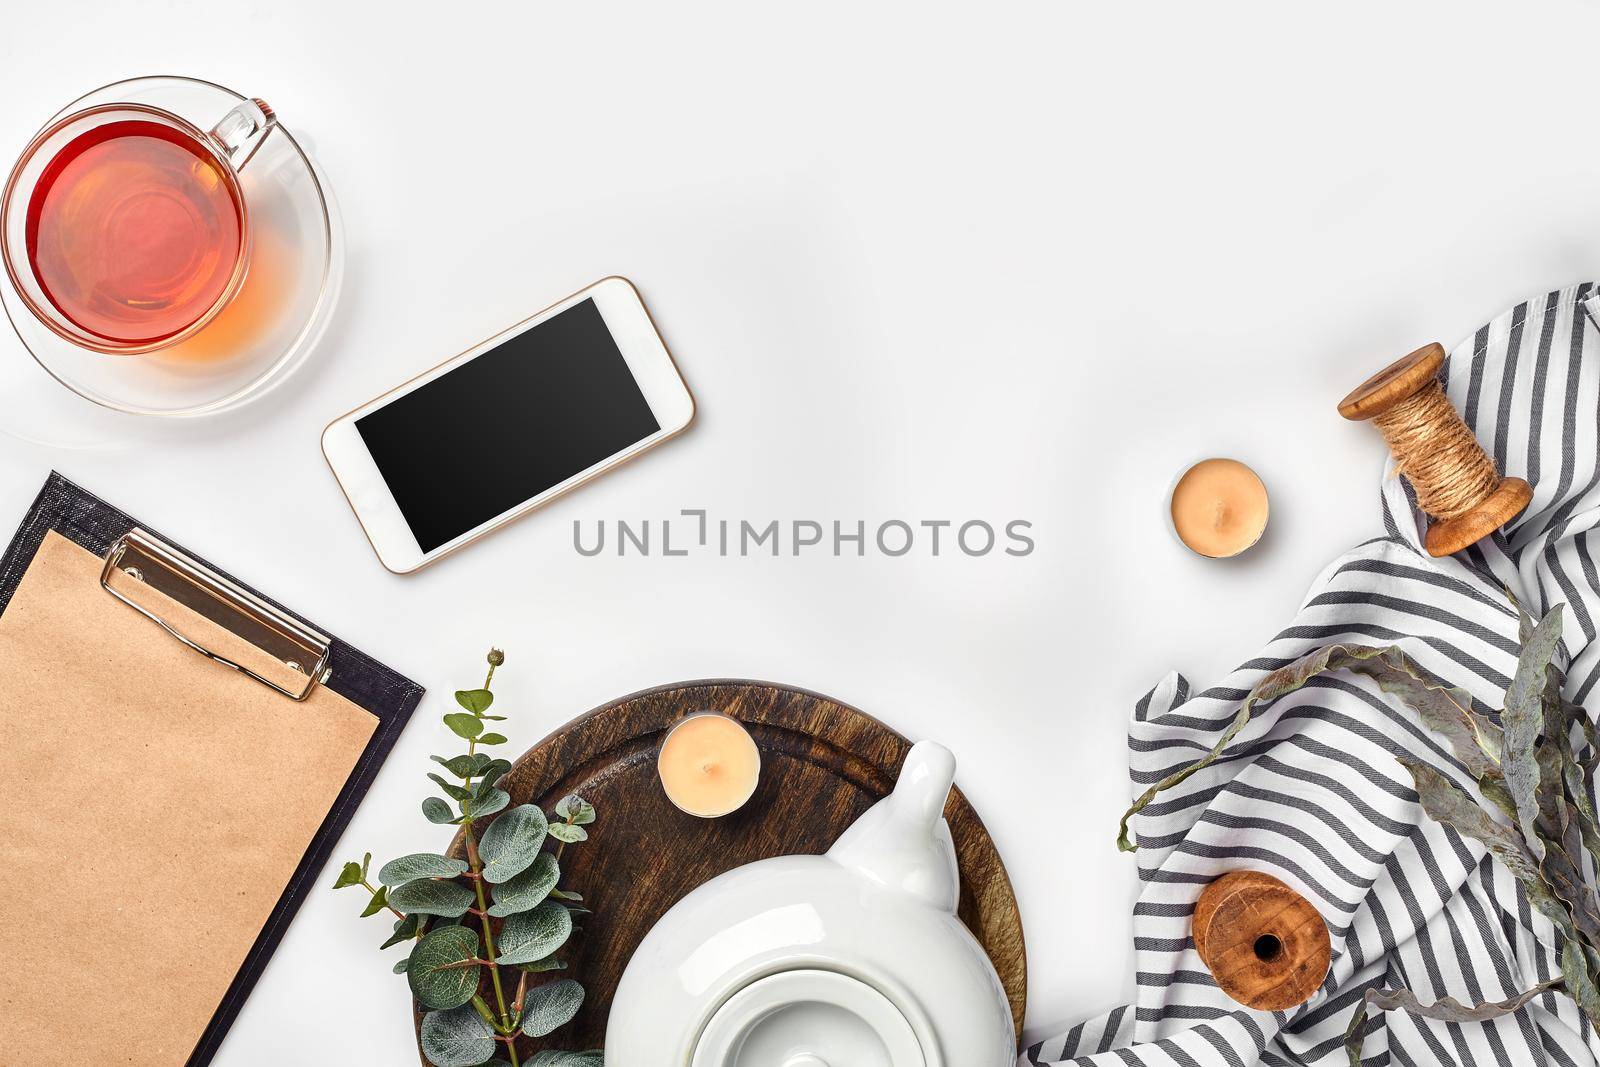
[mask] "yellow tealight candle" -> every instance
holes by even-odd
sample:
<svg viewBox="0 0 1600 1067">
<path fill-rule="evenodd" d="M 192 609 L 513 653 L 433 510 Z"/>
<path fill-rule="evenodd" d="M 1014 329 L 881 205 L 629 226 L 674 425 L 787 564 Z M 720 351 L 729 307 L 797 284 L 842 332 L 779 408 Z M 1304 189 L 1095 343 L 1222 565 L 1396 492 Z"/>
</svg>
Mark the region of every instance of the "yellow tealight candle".
<svg viewBox="0 0 1600 1067">
<path fill-rule="evenodd" d="M 674 805 L 689 814 L 704 818 L 717 818 L 739 809 L 754 793 L 760 774 L 760 753 L 749 733 L 737 720 L 716 712 L 701 712 L 686 717 L 670 729 L 658 755 L 658 772 L 665 792 Z"/>
<path fill-rule="evenodd" d="M 1262 481 L 1250 467 L 1236 460 L 1224 458 L 1210 458 L 1195 464 L 1182 475 L 1172 493 L 1170 511 L 1173 528 L 1184 544 L 1201 555 L 1217 558 L 1231 557 L 1249 548 L 1259 540 L 1267 524 L 1269 510 L 1267 491 Z"/>
</svg>

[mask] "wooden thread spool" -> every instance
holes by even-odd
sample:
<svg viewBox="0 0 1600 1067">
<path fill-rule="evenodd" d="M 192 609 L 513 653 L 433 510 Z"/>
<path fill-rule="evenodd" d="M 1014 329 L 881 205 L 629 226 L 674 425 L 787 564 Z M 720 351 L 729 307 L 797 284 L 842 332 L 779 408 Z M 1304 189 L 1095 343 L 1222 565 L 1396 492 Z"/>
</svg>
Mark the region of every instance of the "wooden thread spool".
<svg viewBox="0 0 1600 1067">
<path fill-rule="evenodd" d="M 1266 1011 L 1286 1010 L 1308 1001 L 1321 987 L 1331 963 L 1331 945 L 1326 923 L 1311 904 L 1279 880 L 1261 872 L 1242 870 L 1228 873 L 1208 885 L 1197 902 L 1191 928 L 1197 952 L 1224 993 L 1246 1007 Z"/>
<path fill-rule="evenodd" d="M 1484 538 L 1518 515 L 1532 499 L 1531 485 L 1518 477 L 1503 478 L 1464 420 L 1444 396 L 1438 377 L 1446 355 L 1442 346 L 1434 342 L 1403 357 L 1357 387 L 1339 405 L 1340 414 L 1353 421 L 1373 420 L 1388 442 L 1398 468 L 1416 491 L 1419 505 L 1432 519 L 1423 542 L 1434 558 L 1453 554 Z"/>
</svg>

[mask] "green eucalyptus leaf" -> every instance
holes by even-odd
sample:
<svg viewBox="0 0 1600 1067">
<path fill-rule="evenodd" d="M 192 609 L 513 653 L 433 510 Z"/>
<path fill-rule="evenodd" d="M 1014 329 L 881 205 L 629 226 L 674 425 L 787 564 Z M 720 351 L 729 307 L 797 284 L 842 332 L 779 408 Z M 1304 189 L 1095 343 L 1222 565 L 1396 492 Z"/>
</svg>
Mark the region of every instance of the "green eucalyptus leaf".
<svg viewBox="0 0 1600 1067">
<path fill-rule="evenodd" d="M 384 865 L 379 872 L 379 879 L 382 884 L 393 887 L 419 879 L 453 877 L 467 871 L 469 866 L 463 861 L 432 853 L 417 853 L 397 858 Z"/>
<path fill-rule="evenodd" d="M 472 740 L 478 737 L 483 729 L 483 722 L 474 715 L 464 713 L 452 713 L 443 717 L 444 724 L 458 736 L 467 740 Z"/>
<path fill-rule="evenodd" d="M 565 843 L 581 842 L 587 839 L 587 832 L 580 826 L 559 822 L 549 824 L 547 832 L 549 836 Z"/>
<path fill-rule="evenodd" d="M 412 993 L 426 1008 L 444 1010 L 461 1007 L 471 999 L 478 987 L 480 967 L 469 963 L 477 957 L 479 946 L 479 935 L 468 927 L 450 926 L 430 931 L 413 949 L 407 975 Z"/>
<path fill-rule="evenodd" d="M 482 874 L 487 881 L 498 884 L 508 881 L 528 868 L 540 853 L 547 827 L 545 814 L 536 805 L 520 805 L 508 810 L 494 821 L 483 834 L 478 850 L 483 863 Z"/>
<path fill-rule="evenodd" d="M 475 898 L 473 891 L 455 882 L 425 878 L 405 883 L 393 889 L 388 902 L 405 914 L 431 915 L 449 917 L 461 916 L 470 908 Z"/>
<path fill-rule="evenodd" d="M 560 799 L 555 808 L 556 815 L 568 820 L 577 825 L 587 825 L 595 822 L 596 812 L 592 804 L 575 794 L 570 794 Z"/>
<path fill-rule="evenodd" d="M 399 974 L 405 973 L 409 970 L 410 960 L 409 954 L 396 962 L 392 969 L 392 973 Z"/>
<path fill-rule="evenodd" d="M 572 931 L 572 919 L 564 907 L 547 900 L 530 911 L 514 914 L 507 918 L 497 941 L 499 962 L 510 964 L 528 963 L 549 956 L 565 944 Z"/>
<path fill-rule="evenodd" d="M 532 1037 L 543 1037 L 570 1021 L 576 1014 L 584 1001 L 584 988 L 573 979 L 561 979 L 530 990 L 525 999 L 520 1024 L 523 1033 Z"/>
<path fill-rule="evenodd" d="M 511 769 L 511 763 L 503 759 L 489 759 L 480 771 L 482 780 L 491 784 L 498 782 L 500 778 Z"/>
<path fill-rule="evenodd" d="M 489 732 L 481 734 L 477 739 L 478 743 L 484 745 L 497 745 L 506 743 L 507 739 L 505 735 L 495 732 Z"/>
<path fill-rule="evenodd" d="M 431 772 L 426 776 L 438 785 L 448 796 L 458 801 L 470 799 L 472 795 L 472 791 L 462 786 L 449 782 L 436 773 Z"/>
<path fill-rule="evenodd" d="M 491 891 L 494 903 L 488 910 L 489 916 L 504 917 L 533 908 L 548 898 L 559 880 L 559 868 L 555 857 L 550 852 L 540 852 L 528 868 L 503 883 L 493 885 Z M 495 824 L 509 817 L 510 812 Z"/>
<path fill-rule="evenodd" d="M 361 872 L 362 880 L 366 880 L 372 857 L 372 853 L 366 852 L 361 864 Z"/>
<path fill-rule="evenodd" d="M 416 914 L 408 914 L 395 921 L 392 934 L 379 948 L 383 950 L 413 938 L 416 934 L 420 924 L 420 916 Z"/>
<path fill-rule="evenodd" d="M 421 1028 L 421 1044 L 423 1053 L 435 1067 L 477 1067 L 493 1056 L 496 1046 L 493 1029 L 471 1006 L 464 1006 L 445 1011 L 433 1011 L 424 1015 Z"/>
<path fill-rule="evenodd" d="M 567 969 L 567 962 L 553 956 L 549 956 L 528 963 L 516 964 L 519 970 L 530 973 L 542 973 Z"/>
<path fill-rule="evenodd" d="M 462 754 L 448 758 L 434 755 L 429 758 L 443 766 L 455 776 L 463 779 L 477 776 L 481 765 L 487 763 L 489 759 L 486 755 L 474 753 L 475 754 Z"/>
<path fill-rule="evenodd" d="M 1208 753 L 1145 790 L 1123 815 L 1119 829 L 1118 848 L 1126 852 L 1136 851 L 1138 846 L 1130 839 L 1129 822 L 1162 792 L 1174 787 L 1215 761 L 1231 741 L 1247 725 L 1256 704 L 1269 702 L 1301 688 L 1315 676 L 1381 656 L 1388 649 L 1361 645 L 1334 645 L 1322 648 L 1265 675 L 1256 684 L 1242 702 L 1238 711 Z"/>
<path fill-rule="evenodd" d="M 380 885 L 361 914 L 363 918 L 372 916 L 383 910 L 388 904 L 387 887 Z"/>
<path fill-rule="evenodd" d="M 445 801 L 437 797 L 430 796 L 422 801 L 422 812 L 430 822 L 438 824 L 450 824 L 456 820 L 456 814 Z"/>
<path fill-rule="evenodd" d="M 1541 776 L 1535 745 L 1544 725 L 1544 695 L 1548 669 L 1557 649 L 1561 633 L 1561 605 L 1557 605 L 1531 632 L 1520 653 L 1517 667 L 1505 696 L 1506 705 L 1502 715 L 1506 746 L 1502 761 L 1502 769 L 1516 808 L 1518 824 L 1525 842 L 1536 859 L 1543 859 L 1545 847 L 1536 830 L 1539 811 L 1537 793 Z"/>
<path fill-rule="evenodd" d="M 498 812 L 507 807 L 510 799 L 509 794 L 492 786 L 480 798 L 463 800 L 462 805 L 463 818 L 469 814 L 472 819 L 479 819 Z"/>
<path fill-rule="evenodd" d="M 532 1059 L 523 1061 L 525 1067 L 604 1067 L 604 1050 L 592 1050 L 580 1052 L 548 1050 L 535 1053 Z"/>
<path fill-rule="evenodd" d="M 362 880 L 362 866 L 358 863 L 351 861 L 344 864 L 332 888 L 337 889 L 360 884 Z"/>
<path fill-rule="evenodd" d="M 575 892 L 558 889 L 552 889 L 550 893 L 550 897 L 563 901 L 576 902 L 580 902 L 584 899 L 581 894 Z"/>
<path fill-rule="evenodd" d="M 455 697 L 459 705 L 467 711 L 476 716 L 488 710 L 493 703 L 494 697 L 492 691 L 485 689 L 456 691 Z"/>
<path fill-rule="evenodd" d="M 578 1052 L 549 1050 L 536 1053 L 532 1059 L 524 1061 L 525 1067 L 604 1067 L 604 1050 L 593 1050 Z"/>
</svg>

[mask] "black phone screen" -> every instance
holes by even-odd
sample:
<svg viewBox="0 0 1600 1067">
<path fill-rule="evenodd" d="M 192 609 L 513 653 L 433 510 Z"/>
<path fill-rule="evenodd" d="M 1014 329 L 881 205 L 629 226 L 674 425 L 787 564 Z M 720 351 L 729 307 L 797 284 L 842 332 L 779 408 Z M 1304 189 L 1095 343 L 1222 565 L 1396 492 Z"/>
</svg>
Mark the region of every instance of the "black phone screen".
<svg viewBox="0 0 1600 1067">
<path fill-rule="evenodd" d="M 593 299 L 581 302 L 355 421 L 355 425 L 423 552 L 429 552 L 657 432 L 660 427 Z"/>
</svg>

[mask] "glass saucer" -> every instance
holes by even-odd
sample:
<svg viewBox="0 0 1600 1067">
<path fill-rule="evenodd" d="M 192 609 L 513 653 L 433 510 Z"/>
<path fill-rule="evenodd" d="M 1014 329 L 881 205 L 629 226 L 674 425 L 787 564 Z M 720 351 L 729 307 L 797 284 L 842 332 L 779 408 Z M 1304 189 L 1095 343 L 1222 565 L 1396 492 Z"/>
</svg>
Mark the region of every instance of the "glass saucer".
<svg viewBox="0 0 1600 1067">
<path fill-rule="evenodd" d="M 0 350 L 0 392 L 5 398 L 5 429 L 17 437 L 39 443 L 93 446 L 101 436 L 125 436 L 114 428 L 122 419 L 86 418 L 78 432 L 63 432 L 62 419 L 81 418 L 83 409 L 49 384 L 49 377 L 78 396 L 113 411 L 136 415 L 173 417 L 207 415 L 235 408 L 266 393 L 306 360 L 328 324 L 342 279 L 343 245 L 332 200 L 310 157 L 280 120 L 240 176 L 251 214 L 252 248 L 248 275 L 241 291 L 221 314 L 196 335 L 170 348 L 143 355 L 107 355 L 77 347 L 43 325 L 28 310 L 4 273 L 0 271 L 0 301 L 22 344 L 49 376 Z M 205 130 L 246 97 L 219 85 L 189 77 L 151 76 L 109 84 L 70 103 L 48 121 L 87 107 L 113 102 L 145 103 L 172 111 Z M 270 86 L 262 89 L 270 104 Z"/>
</svg>

